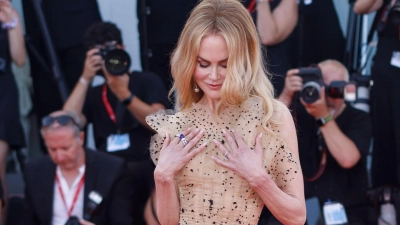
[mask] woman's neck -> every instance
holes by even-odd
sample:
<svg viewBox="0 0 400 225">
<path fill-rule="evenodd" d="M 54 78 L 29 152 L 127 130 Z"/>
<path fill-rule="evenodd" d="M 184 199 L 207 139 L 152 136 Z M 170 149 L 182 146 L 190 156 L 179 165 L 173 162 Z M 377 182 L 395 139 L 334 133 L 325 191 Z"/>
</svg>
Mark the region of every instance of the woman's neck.
<svg viewBox="0 0 400 225">
<path fill-rule="evenodd" d="M 207 107 L 209 111 L 210 111 L 212 115 L 216 115 L 217 113 L 217 107 L 220 101 L 220 99 L 216 100 L 214 99 L 210 99 L 204 96 L 199 102 L 201 104 Z"/>
</svg>

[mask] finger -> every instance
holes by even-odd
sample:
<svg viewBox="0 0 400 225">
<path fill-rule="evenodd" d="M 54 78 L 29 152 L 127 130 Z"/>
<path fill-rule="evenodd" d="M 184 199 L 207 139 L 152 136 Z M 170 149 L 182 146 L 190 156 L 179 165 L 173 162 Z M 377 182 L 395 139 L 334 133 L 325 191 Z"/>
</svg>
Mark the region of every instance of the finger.
<svg viewBox="0 0 400 225">
<path fill-rule="evenodd" d="M 325 87 L 323 87 L 325 86 L 321 87 L 321 90 L 320 93 L 321 91 L 320 95 L 320 99 L 325 99 Z"/>
<path fill-rule="evenodd" d="M 220 142 L 214 139 L 213 140 L 213 141 L 217 147 L 218 147 L 220 151 L 223 156 L 228 152 L 229 152 L 227 148 L 226 150 L 226 147 Z"/>
<path fill-rule="evenodd" d="M 178 143 L 183 143 L 179 141 L 181 140 L 179 136 L 176 135 L 180 134 L 178 135 L 182 134 L 184 137 L 190 133 L 191 129 L 192 128 L 189 128 L 185 130 L 181 133 L 175 134 L 175 138 L 173 139 L 171 143 L 175 145 L 180 144 Z"/>
<path fill-rule="evenodd" d="M 169 145 L 170 141 L 170 136 L 168 132 L 167 131 L 165 138 L 164 137 L 164 142 L 162 148 L 163 149 L 164 149 Z"/>
<path fill-rule="evenodd" d="M 203 143 L 201 146 L 200 146 L 194 149 L 187 154 L 187 156 L 190 160 L 192 158 L 207 147 L 208 142 Z"/>
<path fill-rule="evenodd" d="M 92 65 L 99 67 L 101 70 L 102 63 L 102 59 L 96 56 L 94 56 L 90 59 L 89 63 Z"/>
<path fill-rule="evenodd" d="M 302 84 L 303 82 L 302 78 L 299 76 L 293 76 L 288 78 L 290 82 L 294 82 Z"/>
<path fill-rule="evenodd" d="M 231 168 L 231 165 L 229 160 L 225 160 L 215 156 L 211 156 L 212 159 L 218 164 L 222 166 L 230 169 L 233 170 L 233 168 Z"/>
<path fill-rule="evenodd" d="M 184 148 L 185 150 L 190 151 L 198 142 L 203 136 L 205 131 L 203 130 L 205 129 L 197 130 L 197 129 L 193 132 L 196 132 L 196 136 L 190 141 L 188 143 Z"/>
<path fill-rule="evenodd" d="M 191 129 L 189 133 L 186 135 L 185 134 L 185 138 L 189 143 L 200 131 L 200 129 Z"/>
<path fill-rule="evenodd" d="M 290 71 L 289 69 L 286 76 L 289 77 L 290 77 L 299 73 L 299 70 L 297 69 L 291 69 Z"/>
<path fill-rule="evenodd" d="M 236 141 L 229 132 L 226 132 L 226 130 L 222 129 L 222 131 L 224 135 L 227 140 L 228 143 L 232 150 L 233 149 L 237 149 L 238 147 L 238 145 Z"/>
<path fill-rule="evenodd" d="M 255 139 L 255 151 L 257 151 L 259 153 L 263 153 L 262 144 L 262 140 L 263 132 L 260 132 L 259 136 L 258 134 L 257 137 Z"/>
<path fill-rule="evenodd" d="M 242 147 L 247 147 L 247 146 L 243 139 L 240 135 L 239 133 L 232 129 L 232 133 L 235 138 L 236 141 L 239 148 Z"/>
</svg>

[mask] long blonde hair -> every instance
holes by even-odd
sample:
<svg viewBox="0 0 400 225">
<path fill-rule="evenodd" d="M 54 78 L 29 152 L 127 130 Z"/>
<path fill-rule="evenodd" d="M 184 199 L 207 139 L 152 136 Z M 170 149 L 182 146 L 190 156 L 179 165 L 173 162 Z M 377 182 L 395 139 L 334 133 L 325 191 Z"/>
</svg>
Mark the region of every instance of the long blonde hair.
<svg viewBox="0 0 400 225">
<path fill-rule="evenodd" d="M 181 111 L 191 107 L 192 103 L 197 102 L 203 97 L 204 93 L 201 91 L 196 93 L 193 89 L 195 83 L 193 75 L 195 70 L 201 41 L 203 37 L 209 34 L 216 34 L 220 35 L 225 39 L 229 53 L 227 65 L 227 74 L 221 90 L 221 100 L 217 108 L 218 114 L 223 107 L 237 106 L 250 97 L 254 96 L 258 96 L 263 99 L 266 115 L 263 121 L 263 125 L 266 131 L 272 132 L 267 126 L 269 121 L 276 123 L 271 118 L 278 102 L 274 98 L 274 89 L 268 77 L 269 75 L 263 66 L 263 62 L 260 43 L 257 31 L 253 21 L 249 13 L 238 0 L 203 0 L 194 8 L 184 27 L 176 47 L 171 57 L 171 72 L 174 79 L 173 87 L 170 92 L 170 96 L 176 89 L 178 100 L 181 105 Z"/>
</svg>

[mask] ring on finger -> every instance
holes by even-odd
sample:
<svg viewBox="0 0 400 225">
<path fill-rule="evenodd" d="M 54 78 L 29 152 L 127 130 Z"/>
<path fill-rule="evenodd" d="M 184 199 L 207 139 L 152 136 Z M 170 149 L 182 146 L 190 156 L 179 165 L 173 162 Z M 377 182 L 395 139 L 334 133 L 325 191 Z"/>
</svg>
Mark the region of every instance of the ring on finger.
<svg viewBox="0 0 400 225">
<path fill-rule="evenodd" d="M 228 160 L 228 157 L 227 156 L 229 152 L 227 151 L 224 155 L 224 157 L 223 155 L 224 160 Z"/>
<path fill-rule="evenodd" d="M 188 143 L 188 142 L 186 138 L 181 138 L 180 140 L 181 144 L 182 142 L 185 147 Z"/>
</svg>

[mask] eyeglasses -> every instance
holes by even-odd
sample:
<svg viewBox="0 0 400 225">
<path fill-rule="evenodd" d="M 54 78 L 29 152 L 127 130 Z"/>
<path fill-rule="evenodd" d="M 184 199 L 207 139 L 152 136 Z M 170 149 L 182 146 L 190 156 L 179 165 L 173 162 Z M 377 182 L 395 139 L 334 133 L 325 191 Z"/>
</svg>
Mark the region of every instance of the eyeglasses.
<svg viewBox="0 0 400 225">
<path fill-rule="evenodd" d="M 47 116 L 43 118 L 42 119 L 42 127 L 47 127 L 54 123 L 56 121 L 61 125 L 65 126 L 72 122 L 75 125 L 81 130 L 82 129 L 81 127 L 71 116 L 67 115 L 62 115 L 60 116 Z"/>
</svg>

